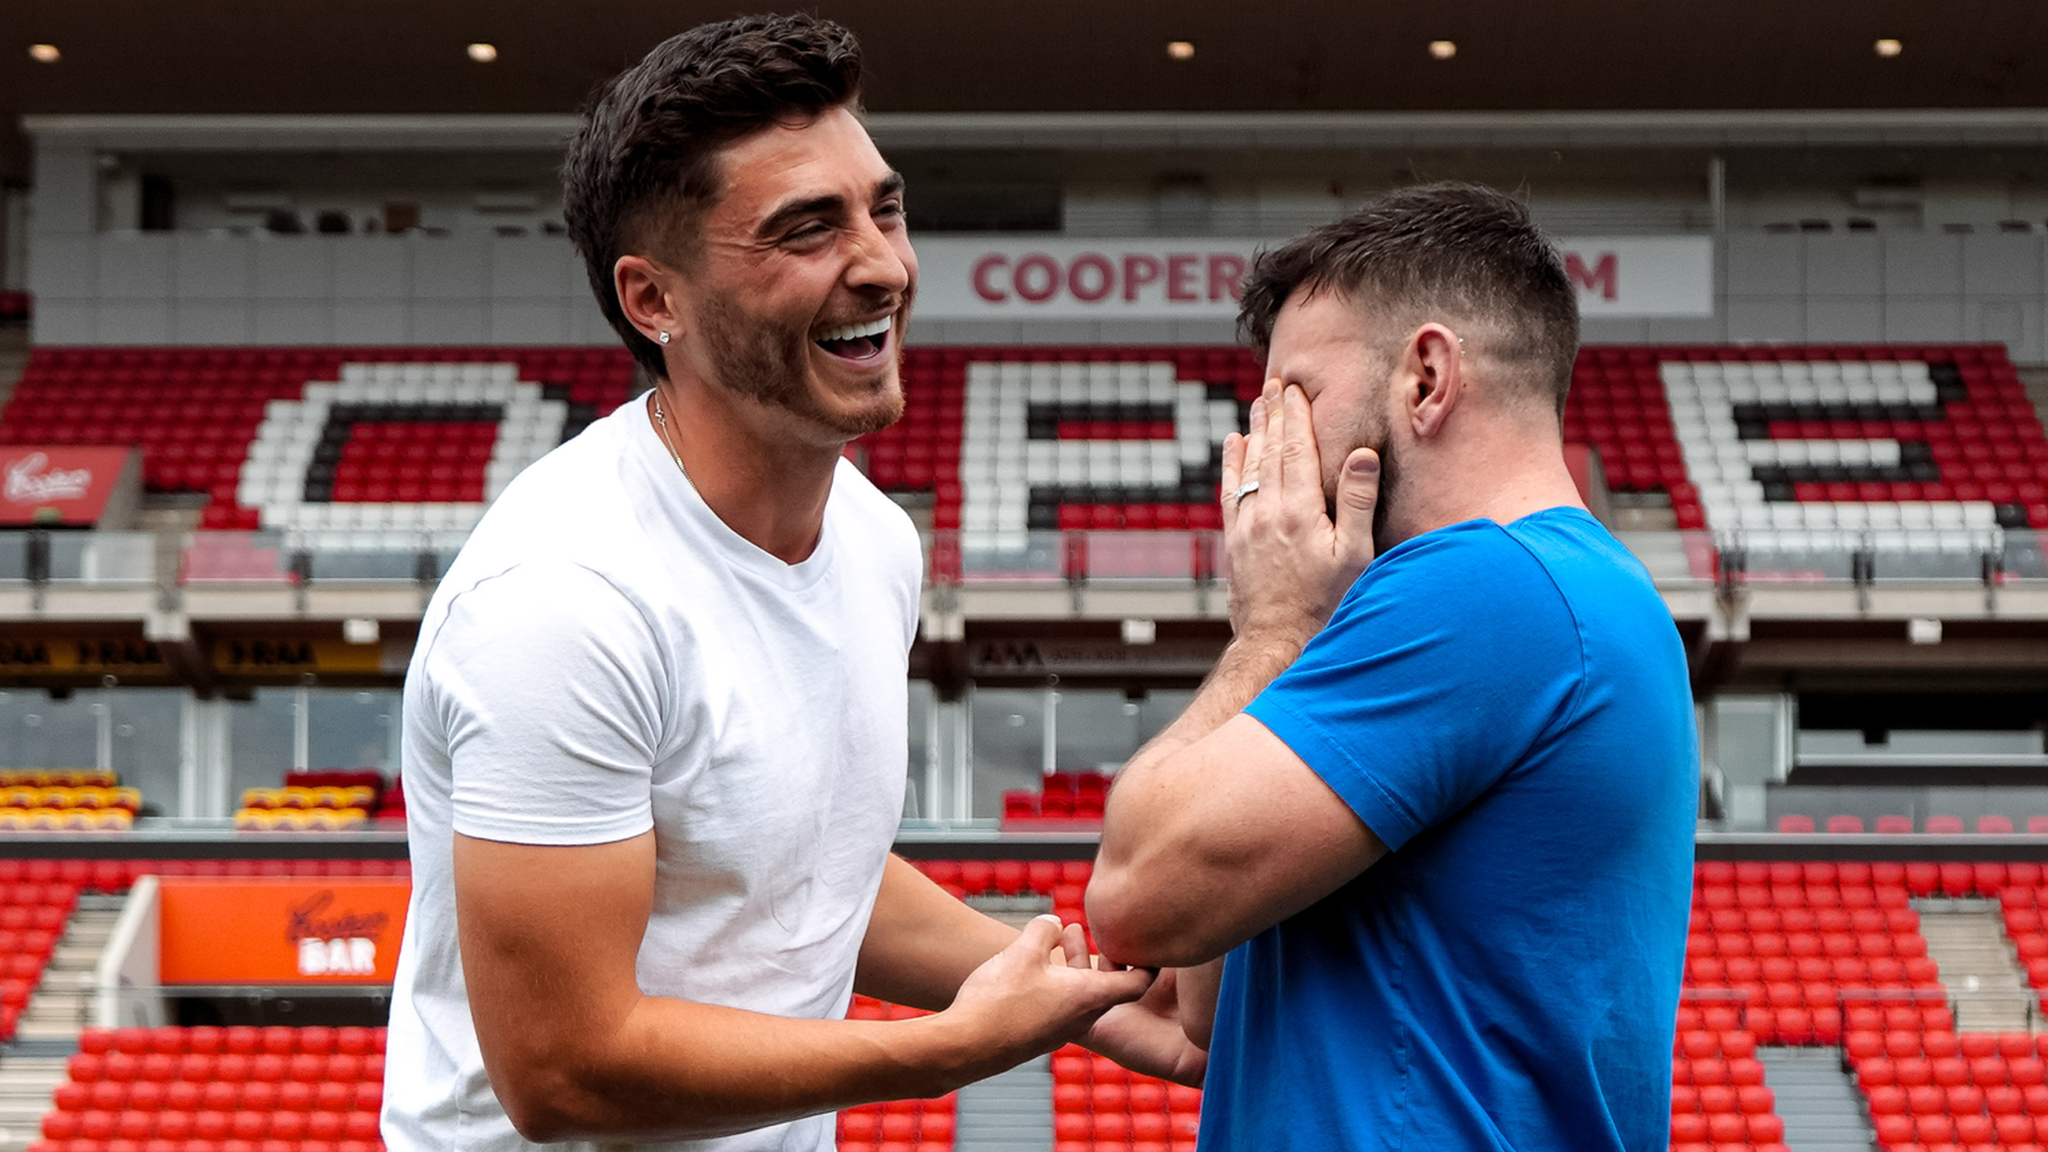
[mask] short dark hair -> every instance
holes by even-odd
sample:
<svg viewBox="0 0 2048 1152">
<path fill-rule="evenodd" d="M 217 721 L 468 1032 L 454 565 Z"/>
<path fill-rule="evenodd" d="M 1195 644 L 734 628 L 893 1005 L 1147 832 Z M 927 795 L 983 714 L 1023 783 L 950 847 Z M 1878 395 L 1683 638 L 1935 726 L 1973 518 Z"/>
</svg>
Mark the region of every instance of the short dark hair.
<svg viewBox="0 0 2048 1152">
<path fill-rule="evenodd" d="M 568 147 L 562 170 L 565 221 L 604 314 L 642 367 L 657 378 L 665 375 L 660 347 L 627 322 L 617 297 L 613 269 L 620 255 L 655 238 L 648 230 L 660 212 L 689 213 L 716 198 L 722 183 L 716 152 L 725 145 L 778 122 L 810 119 L 836 106 L 857 105 L 862 72 L 860 47 L 843 26 L 810 14 L 746 16 L 699 26 L 669 39 L 595 92 Z"/>
<path fill-rule="evenodd" d="M 1372 199 L 1351 214 L 1257 257 L 1241 296 L 1240 332 L 1261 351 L 1268 346 L 1278 314 L 1291 295 L 1329 290 L 1403 318 L 1484 321 L 1503 336 L 1487 353 L 1526 370 L 1516 373 L 1547 393 L 1561 416 L 1579 343 L 1578 299 L 1557 250 L 1543 237 L 1520 202 L 1493 189 L 1471 183 L 1439 182 L 1398 189 Z"/>
</svg>

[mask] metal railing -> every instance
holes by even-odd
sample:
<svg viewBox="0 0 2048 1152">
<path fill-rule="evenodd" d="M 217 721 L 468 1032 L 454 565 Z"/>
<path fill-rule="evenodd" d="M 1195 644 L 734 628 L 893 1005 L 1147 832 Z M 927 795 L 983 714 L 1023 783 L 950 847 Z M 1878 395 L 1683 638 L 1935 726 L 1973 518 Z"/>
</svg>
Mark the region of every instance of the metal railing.
<svg viewBox="0 0 2048 1152">
<path fill-rule="evenodd" d="M 1621 532 L 1617 537 L 1642 562 L 1660 588 L 1833 587 L 1937 586 L 1989 588 L 2048 585 L 2048 532 L 1994 528 L 1795 533 L 1771 530 Z M 1128 584 L 1205 585 L 1227 581 L 1228 563 L 1221 532 L 1210 530 L 974 531 L 946 528 L 926 535 L 927 580 L 938 586 Z M 339 548 L 327 537 L 281 531 L 197 531 L 181 541 L 176 581 L 185 584 L 303 585 L 315 582 L 430 585 L 443 577 L 462 543 L 457 533 L 423 533 L 406 544 L 381 541 Z M 149 584 L 157 581 L 155 536 L 147 532 L 33 530 L 0 532 L 0 584 L 61 585 Z"/>
</svg>

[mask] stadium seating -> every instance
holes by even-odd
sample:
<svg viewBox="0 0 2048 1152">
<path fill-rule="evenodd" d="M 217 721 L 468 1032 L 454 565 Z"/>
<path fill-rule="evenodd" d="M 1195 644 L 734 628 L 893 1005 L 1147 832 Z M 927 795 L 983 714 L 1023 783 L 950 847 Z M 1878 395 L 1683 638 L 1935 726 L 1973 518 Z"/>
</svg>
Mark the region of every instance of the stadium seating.
<svg viewBox="0 0 2048 1152">
<path fill-rule="evenodd" d="M 131 443 L 143 446 L 148 487 L 211 493 L 203 528 L 290 531 L 303 546 L 340 550 L 445 548 L 465 535 L 486 502 L 525 464 L 628 396 L 635 370 L 623 350 L 486 348 L 38 348 L 0 420 L 0 443 Z M 1667 494 L 1679 528 L 1743 533 L 1750 552 L 1817 557 L 1867 545 L 1886 555 L 1885 571 L 1944 573 L 1980 555 L 1987 533 L 1999 527 L 2048 529 L 2048 436 L 2000 346 L 1598 346 L 1581 351 L 1564 420 L 1566 439 L 1597 448 L 1612 491 Z M 849 450 L 883 490 L 931 495 L 933 528 L 963 529 L 969 547 L 1016 554 L 1034 529 L 1116 533 L 1216 528 L 1220 443 L 1261 385 L 1261 366 L 1241 348 L 908 348 L 904 354 L 905 419 Z M 271 536 L 187 555 L 187 579 L 288 581 Z M 1090 575 L 1177 575 L 1214 570 L 1214 562 L 1105 543 L 1081 565 Z"/>
<path fill-rule="evenodd" d="M 404 819 L 403 792 L 394 784 L 387 789 L 382 774 L 373 770 L 331 770 L 287 773 L 282 788 L 245 788 L 234 819 L 237 829 L 257 831 L 284 830 L 342 830 L 367 826 L 372 819 Z"/>
<path fill-rule="evenodd" d="M 837 1123 L 838 1152 L 948 1152 L 954 1146 L 955 1096 L 949 1095 L 935 1099 L 892 1101 L 859 1106 L 839 1112 Z M 856 995 L 847 1013 L 850 1020 L 901 1020 L 927 1015 L 924 1011 L 881 1002 L 870 997 Z"/>
<path fill-rule="evenodd" d="M 65 769 L 0 769 L 0 831 L 95 831 L 129 829 L 143 802 L 139 790 L 119 785 L 117 774 L 103 769 L 69 768 Z"/>
<path fill-rule="evenodd" d="M 125 1141 L 139 1148 L 167 1144 L 181 1152 L 215 1152 L 240 1142 L 258 1150 L 280 1145 L 304 1152 L 374 1152 L 382 1147 L 377 1128 L 382 1096 L 384 1028 L 160 1027 L 84 1030 L 67 1065 L 68 1079 L 53 1092 L 54 1109 L 43 1118 L 38 1152 L 83 1152 L 81 1140 L 104 1152 Z"/>
<path fill-rule="evenodd" d="M 1791 814 L 1779 817 L 1778 832 L 1802 835 L 1820 830 L 1832 834 L 1858 834 L 1867 831 L 1862 817 L 1840 814 L 1827 817 L 1824 826 L 1818 825 L 1813 817 L 1800 814 Z M 2048 816 L 2029 816 L 2023 830 L 2008 816 L 1988 815 L 1977 818 L 1973 828 L 1978 835 L 2048 834 Z M 1922 831 L 1928 834 L 1959 835 L 1965 832 L 1967 826 L 1961 818 L 1950 815 L 1933 814 L 1926 818 Z M 1887 814 L 1877 817 L 1869 831 L 1887 835 L 1912 834 L 1915 830 L 1912 818 Z"/>
<path fill-rule="evenodd" d="M 1709 862 L 1699 866 L 1687 952 L 1686 982 L 1693 995 L 1725 997 L 1746 1007 L 1744 1023 L 1762 1043 L 1833 1045 L 1841 1041 L 1845 1012 L 1882 1004 L 1884 1013 L 1928 1025 L 1953 1024 L 1935 965 L 1918 930 L 1918 914 L 1909 905 L 1908 867 L 1902 864 Z"/>
<path fill-rule="evenodd" d="M 384 547 L 466 535 L 486 501 L 531 460 L 628 398 L 634 366 L 622 348 L 174 348 L 36 348 L 0 419 L 0 443 L 135 444 L 143 447 L 145 484 L 151 492 L 200 491 L 213 497 L 201 523 L 206 529 L 291 529 L 321 547 Z M 277 567 L 200 557 L 199 579 L 278 578 Z"/>
<path fill-rule="evenodd" d="M 1672 1152 L 1717 1152 L 1721 1149 L 1747 1148 L 1781 1152 L 1784 1122 L 1775 1112 L 1775 1095 L 1764 1083 L 1764 1068 L 1755 1055 L 1756 1037 L 1736 1025 L 1736 1012 L 1726 1007 L 1682 1009 L 1680 1024 L 1674 1040 L 1671 1137 Z"/>
<path fill-rule="evenodd" d="M 1054 825 L 1100 825 L 1110 778 L 1097 772 L 1057 772 L 1046 777 L 1040 790 L 1009 790 L 1004 793 L 1003 827 L 1021 829 Z"/>
<path fill-rule="evenodd" d="M 1177 1152 L 1194 1147 L 1202 1092 L 1124 1069 L 1110 1060 L 1070 1045 L 1055 1053 L 1052 1059 L 1053 1087 L 1054 1152 Z"/>
</svg>

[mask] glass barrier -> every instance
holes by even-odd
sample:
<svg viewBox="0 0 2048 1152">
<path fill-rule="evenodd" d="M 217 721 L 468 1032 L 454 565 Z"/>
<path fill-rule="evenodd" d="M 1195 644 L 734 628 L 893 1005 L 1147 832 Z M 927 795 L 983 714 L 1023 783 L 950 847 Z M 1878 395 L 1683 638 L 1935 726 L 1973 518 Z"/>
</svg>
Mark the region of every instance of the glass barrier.
<svg viewBox="0 0 2048 1152">
<path fill-rule="evenodd" d="M 31 533 L 22 531 L 0 532 L 0 582 L 24 582 L 30 580 L 30 545 Z"/>
<path fill-rule="evenodd" d="M 422 537 L 418 548 L 392 547 L 386 539 L 365 547 L 312 546 L 296 535 L 276 531 L 209 531 L 192 533 L 186 544 L 180 571 L 181 583 L 290 584 L 327 581 L 347 583 L 432 582 L 442 578 L 460 547 Z"/>
<path fill-rule="evenodd" d="M 78 531 L 49 533 L 49 565 L 51 581 L 85 584 L 153 583 L 155 579 L 155 535 L 147 532 Z"/>
<path fill-rule="evenodd" d="M 81 530 L 30 530 L 0 532 L 0 581 L 50 582 L 89 585 L 151 583 L 155 580 L 155 537 L 152 533 Z"/>
<path fill-rule="evenodd" d="M 1827 833 L 1946 834 L 2033 834 L 2048 838 L 2048 786 L 2018 786 L 1770 785 L 1765 792 L 1766 830 Z"/>
<path fill-rule="evenodd" d="M 275 531 L 203 531 L 190 534 L 182 556 L 179 577 L 181 583 L 284 584 L 296 583 L 300 577 L 290 569 L 283 533 Z"/>
</svg>

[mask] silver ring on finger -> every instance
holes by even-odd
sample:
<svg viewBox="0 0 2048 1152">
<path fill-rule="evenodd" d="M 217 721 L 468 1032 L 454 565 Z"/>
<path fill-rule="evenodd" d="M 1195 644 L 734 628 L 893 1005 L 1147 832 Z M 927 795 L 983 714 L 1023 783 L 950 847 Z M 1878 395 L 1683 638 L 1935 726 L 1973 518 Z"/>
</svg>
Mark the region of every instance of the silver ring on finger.
<svg viewBox="0 0 2048 1152">
<path fill-rule="evenodd" d="M 1260 487 L 1260 480 L 1251 480 L 1241 485 L 1235 492 L 1233 496 L 1233 505 L 1241 503 L 1244 498 L 1258 491 Z"/>
</svg>

